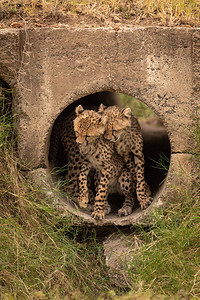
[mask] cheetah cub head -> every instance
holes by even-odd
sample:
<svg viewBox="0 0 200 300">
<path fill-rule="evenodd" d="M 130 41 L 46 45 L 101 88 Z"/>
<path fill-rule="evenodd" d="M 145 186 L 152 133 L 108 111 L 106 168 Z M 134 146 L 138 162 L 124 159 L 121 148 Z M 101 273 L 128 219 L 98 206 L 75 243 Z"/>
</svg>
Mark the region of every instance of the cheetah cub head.
<svg viewBox="0 0 200 300">
<path fill-rule="evenodd" d="M 92 143 L 101 136 L 103 135 L 106 129 L 107 117 L 105 116 L 100 115 L 99 113 L 92 110 L 84 110 L 82 106 L 80 104 L 75 110 L 76 114 L 76 118 L 74 120 L 74 129 L 76 137 L 76 142 L 81 145 L 87 145 Z"/>
<path fill-rule="evenodd" d="M 102 116 L 106 116 L 107 117 L 106 130 L 104 136 L 107 140 L 109 140 L 113 142 L 116 142 L 120 137 L 123 132 L 126 128 L 130 128 L 131 126 L 132 113 L 130 108 L 122 108 L 117 106 L 113 106 L 105 107 L 102 103 L 99 108 L 99 112 Z"/>
</svg>

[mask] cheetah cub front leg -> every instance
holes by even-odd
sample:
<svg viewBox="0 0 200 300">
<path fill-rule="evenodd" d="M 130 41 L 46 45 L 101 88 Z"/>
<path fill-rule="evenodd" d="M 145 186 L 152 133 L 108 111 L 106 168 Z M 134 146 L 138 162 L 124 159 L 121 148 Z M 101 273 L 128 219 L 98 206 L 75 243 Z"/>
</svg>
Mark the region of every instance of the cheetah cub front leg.
<svg viewBox="0 0 200 300">
<path fill-rule="evenodd" d="M 81 208 L 86 208 L 88 204 L 89 200 L 89 194 L 88 190 L 87 181 L 88 175 L 91 168 L 89 162 L 84 162 L 81 168 L 81 170 L 79 176 L 79 195 L 78 199 L 79 205 Z"/>
<path fill-rule="evenodd" d="M 141 207 L 141 209 L 145 209 L 152 203 L 153 199 L 151 196 L 151 193 L 148 185 L 145 180 L 144 175 L 144 156 L 142 152 L 142 150 L 140 154 L 141 155 L 135 155 L 135 160 L 137 179 L 137 185 L 136 189 L 137 193 L 137 197 Z"/>
<path fill-rule="evenodd" d="M 94 175 L 94 181 L 95 191 L 97 194 L 98 190 L 98 189 L 101 177 L 101 172 L 98 172 L 97 169 Z M 110 204 L 109 204 L 107 199 L 108 197 L 108 192 L 107 190 L 106 197 L 106 198 L 104 206 L 104 214 L 105 216 L 109 214 L 111 212 L 111 208 Z"/>
<path fill-rule="evenodd" d="M 98 187 L 97 193 L 95 199 L 94 211 L 93 212 L 91 216 L 96 219 L 101 220 L 104 218 L 106 213 L 110 213 L 106 210 L 110 210 L 109 205 L 107 202 L 107 192 L 110 179 L 112 177 L 113 173 L 113 169 L 111 166 L 107 169 L 102 170 L 102 174 Z"/>
<path fill-rule="evenodd" d="M 132 173 L 127 169 L 124 169 L 119 179 L 119 182 L 122 190 L 125 197 L 125 200 L 121 209 L 118 210 L 118 214 L 120 217 L 129 215 L 132 213 L 134 205 L 134 203 L 136 199 L 135 186 L 135 182 L 132 177 Z"/>
</svg>

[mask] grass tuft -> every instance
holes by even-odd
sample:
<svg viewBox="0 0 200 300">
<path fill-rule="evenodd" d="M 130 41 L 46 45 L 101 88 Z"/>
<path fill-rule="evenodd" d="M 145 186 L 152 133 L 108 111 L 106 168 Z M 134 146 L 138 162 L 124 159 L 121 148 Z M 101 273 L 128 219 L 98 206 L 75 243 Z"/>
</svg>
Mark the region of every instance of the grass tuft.
<svg viewBox="0 0 200 300">
<path fill-rule="evenodd" d="M 176 24 L 186 23 L 185 24 L 192 22 L 199 22 L 200 12 L 200 5 L 199 1 L 191 0 L 192 1 L 182 0 L 166 0 L 168 1 L 158 0 L 155 1 L 151 0 L 145 0 L 143 1 L 137 1 L 138 6 L 147 14 L 151 15 L 151 16 L 159 18 L 162 22 L 164 24 L 170 23 L 171 25 Z"/>
<path fill-rule="evenodd" d="M 200 217 L 199 213 L 200 209 L 200 205 L 199 201 L 195 200 L 193 195 L 179 195 L 179 197 L 176 197 L 174 202 L 171 206 L 169 211 L 165 211 L 165 213 L 156 214 L 155 218 L 157 222 L 155 227 L 154 225 L 149 232 L 139 229 L 141 237 L 145 242 L 139 254 L 135 258 L 129 271 L 134 282 L 143 281 L 143 290 L 151 289 L 156 293 L 162 293 L 169 296 L 178 295 L 181 290 L 182 296 L 199 297 L 200 295 L 200 272 L 199 268 L 200 264 Z M 198 190 L 197 199 L 199 199 L 200 194 Z"/>
</svg>

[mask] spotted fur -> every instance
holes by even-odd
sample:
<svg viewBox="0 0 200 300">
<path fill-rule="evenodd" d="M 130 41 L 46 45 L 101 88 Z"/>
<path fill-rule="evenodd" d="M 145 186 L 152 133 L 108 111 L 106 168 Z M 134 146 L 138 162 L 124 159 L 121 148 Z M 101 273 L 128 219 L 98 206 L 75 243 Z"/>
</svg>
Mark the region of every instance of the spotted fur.
<svg viewBox="0 0 200 300">
<path fill-rule="evenodd" d="M 73 121 L 76 116 L 74 110 L 65 115 L 61 116 L 55 123 L 52 132 L 50 141 L 49 158 L 50 167 L 54 168 L 56 166 L 59 153 L 59 149 L 63 150 L 65 155 L 64 159 L 64 163 L 66 164 L 65 178 L 63 187 L 67 194 L 74 200 L 78 200 L 79 196 L 79 176 L 81 167 L 84 163 L 84 158 L 80 153 L 79 148 L 76 142 L 76 137 L 74 131 Z M 90 202 L 93 202 L 94 197 L 91 186 L 91 180 L 88 180 L 88 186 Z"/>
<path fill-rule="evenodd" d="M 118 189 L 126 197 L 122 208 L 118 212 L 120 216 L 130 214 L 133 208 L 135 196 L 135 184 L 132 177 L 121 156 L 116 151 L 113 142 L 106 140 L 103 136 L 105 132 L 107 121 L 107 116 L 102 116 L 98 113 L 92 110 L 84 110 L 80 104 L 76 109 L 76 113 L 77 117 L 74 121 L 74 128 L 76 136 L 76 141 L 79 145 L 80 152 L 86 161 L 82 166 L 79 178 L 79 187 L 80 192 L 79 199 L 79 203 L 81 207 L 86 207 L 88 202 L 88 198 L 87 179 L 88 173 L 93 166 L 100 175 L 100 178 L 97 191 L 95 198 L 94 210 L 91 216 L 97 219 L 103 219 L 106 213 L 109 213 L 110 209 L 108 206 L 106 201 L 109 191 L 114 188 Z"/>
<path fill-rule="evenodd" d="M 137 198 L 139 202 L 142 209 L 146 208 L 151 204 L 152 200 L 151 193 L 149 189 L 148 185 L 145 180 L 144 173 L 144 164 L 143 143 L 143 139 L 140 126 L 137 120 L 133 115 L 130 108 L 121 108 L 118 106 L 114 106 L 104 107 L 102 103 L 99 109 L 99 113 L 103 116 L 107 117 L 107 123 L 106 130 L 104 136 L 107 140 L 112 141 L 115 145 L 116 150 L 119 155 L 123 158 L 127 166 L 132 174 L 133 180 L 137 182 L 136 187 Z"/>
</svg>

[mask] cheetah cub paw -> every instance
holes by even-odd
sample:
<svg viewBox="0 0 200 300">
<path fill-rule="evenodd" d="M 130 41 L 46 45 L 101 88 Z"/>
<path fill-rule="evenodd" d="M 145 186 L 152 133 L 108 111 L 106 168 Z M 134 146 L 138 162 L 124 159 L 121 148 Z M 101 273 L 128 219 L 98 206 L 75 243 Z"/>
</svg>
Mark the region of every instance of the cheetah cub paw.
<svg viewBox="0 0 200 300">
<path fill-rule="evenodd" d="M 102 220 L 105 216 L 105 215 L 104 211 L 99 211 L 101 212 L 96 211 L 98 212 L 94 211 L 93 212 L 91 215 L 94 219 L 98 220 Z"/>
<path fill-rule="evenodd" d="M 84 196 L 79 197 L 79 206 L 82 208 L 86 208 L 88 204 L 89 200 L 89 199 L 88 195 L 84 195 Z"/>
<path fill-rule="evenodd" d="M 108 202 L 106 201 L 104 208 L 104 215 L 108 215 L 111 211 L 111 208 Z"/>
<path fill-rule="evenodd" d="M 132 207 L 128 206 L 123 206 L 122 208 L 118 210 L 118 213 L 119 217 L 130 215 L 132 212 Z"/>
<path fill-rule="evenodd" d="M 140 201 L 140 205 L 142 210 L 143 210 L 150 206 L 153 200 L 153 198 L 151 197 L 147 197 L 144 201 Z"/>
</svg>

